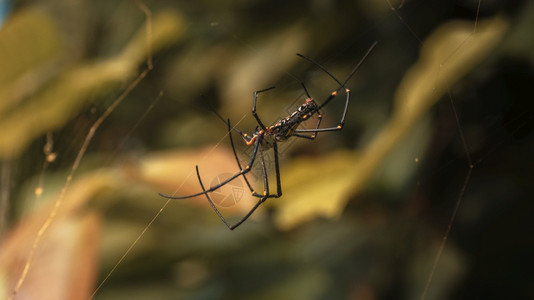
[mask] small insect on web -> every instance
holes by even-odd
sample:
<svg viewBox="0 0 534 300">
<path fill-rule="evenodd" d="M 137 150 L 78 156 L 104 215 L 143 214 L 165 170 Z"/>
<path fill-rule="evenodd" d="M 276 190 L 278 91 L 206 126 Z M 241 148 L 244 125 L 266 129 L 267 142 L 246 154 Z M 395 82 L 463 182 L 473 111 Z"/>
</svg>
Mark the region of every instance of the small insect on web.
<svg viewBox="0 0 534 300">
<path fill-rule="evenodd" d="M 296 111 L 269 127 L 265 126 L 256 112 L 257 99 L 259 95 L 275 87 L 271 87 L 253 92 L 252 114 L 258 125 L 254 133 L 249 135 L 231 126 L 230 119 L 226 120 L 216 112 L 217 117 L 227 124 L 231 146 L 240 171 L 223 181 L 207 189 L 205 188 L 197 164 L 196 171 L 198 180 L 202 189 L 202 192 L 180 197 L 170 196 L 160 193 L 159 195 L 168 199 L 185 199 L 204 195 L 215 212 L 228 228 L 232 230 L 236 228 L 249 218 L 258 207 L 269 198 L 278 198 L 282 196 L 277 143 L 286 141 L 292 137 L 314 140 L 319 132 L 339 131 L 343 128 L 350 99 L 350 90 L 344 86 L 359 68 L 377 44 L 376 40 L 343 82 L 340 81 L 324 67 L 315 61 L 301 54 L 297 55 L 317 66 L 339 85 L 320 105 L 310 95 L 305 85 L 301 82 L 302 87 L 307 97 L 302 105 L 298 107 Z M 234 224 L 230 224 L 222 215 L 216 207 L 209 194 L 228 184 L 239 176 L 243 177 L 250 191 L 254 197 L 258 198 L 257 202 L 243 218 Z M 334 127 L 320 128 L 322 118 L 321 109 L 337 96 L 342 88 L 346 95 L 345 104 L 341 119 L 338 125 Z M 247 146 L 254 146 L 248 165 L 242 167 L 236 152 L 232 136 L 232 130 L 238 133 Z M 246 176 L 256 161 L 258 155 L 262 172 L 264 189 L 262 193 L 255 192 Z M 273 148 L 276 180 L 276 193 L 270 193 L 268 177 L 264 156 L 264 151 Z M 317 113 L 317 122 L 314 129 L 299 129 L 300 124 L 311 118 Z"/>
</svg>

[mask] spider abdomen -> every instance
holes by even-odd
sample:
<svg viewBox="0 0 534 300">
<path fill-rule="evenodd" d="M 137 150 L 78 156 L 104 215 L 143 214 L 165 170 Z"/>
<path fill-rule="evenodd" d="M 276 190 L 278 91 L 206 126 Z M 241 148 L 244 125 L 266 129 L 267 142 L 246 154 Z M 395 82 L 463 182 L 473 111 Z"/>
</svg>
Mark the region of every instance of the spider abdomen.
<svg viewBox="0 0 534 300">
<path fill-rule="evenodd" d="M 301 123 L 307 120 L 312 116 L 320 110 L 316 102 L 311 98 L 307 98 L 304 104 L 297 108 L 297 110 L 290 115 L 285 118 L 280 120 L 274 125 L 268 128 L 268 133 L 274 137 L 278 141 L 284 141 L 288 139 L 292 136 L 294 132 Z"/>
</svg>

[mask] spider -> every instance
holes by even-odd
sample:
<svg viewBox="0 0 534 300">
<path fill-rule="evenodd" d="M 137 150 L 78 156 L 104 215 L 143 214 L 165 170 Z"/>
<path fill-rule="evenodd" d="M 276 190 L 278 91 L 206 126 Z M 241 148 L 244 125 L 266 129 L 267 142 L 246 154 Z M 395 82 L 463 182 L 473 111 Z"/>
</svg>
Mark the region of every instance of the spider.
<svg viewBox="0 0 534 300">
<path fill-rule="evenodd" d="M 249 135 L 231 126 L 229 118 L 226 120 L 214 110 L 216 116 L 228 125 L 229 138 L 233 153 L 240 171 L 216 185 L 212 186 L 208 189 L 205 188 L 200 175 L 198 165 L 196 167 L 196 172 L 202 191 L 191 195 L 176 197 L 158 193 L 163 197 L 169 199 L 185 199 L 204 195 L 217 215 L 230 230 L 234 230 L 249 218 L 259 206 L 269 198 L 279 198 L 282 194 L 277 143 L 285 141 L 292 137 L 314 140 L 319 132 L 339 131 L 343 128 L 350 99 L 350 90 L 344 86 L 358 69 L 376 45 L 376 40 L 342 83 L 337 78 L 317 62 L 301 54 L 297 55 L 315 65 L 338 83 L 339 87 L 335 90 L 320 105 L 311 97 L 303 81 L 301 85 L 307 97 L 302 105 L 297 108 L 293 113 L 270 126 L 265 126 L 256 112 L 257 99 L 259 95 L 275 87 L 271 87 L 253 92 L 252 114 L 258 125 L 254 133 Z M 209 196 L 210 193 L 222 187 L 240 176 L 243 177 L 252 195 L 259 199 L 256 203 L 244 217 L 234 224 L 230 224 L 221 214 Z M 341 89 L 345 91 L 346 97 L 344 109 L 339 123 L 336 127 L 320 128 L 322 118 L 321 109 L 337 96 Z M 232 130 L 238 133 L 247 146 L 254 146 L 248 165 L 242 167 L 236 152 L 234 142 L 231 134 Z M 259 193 L 254 190 L 246 176 L 256 161 L 258 154 L 263 176 L 264 193 Z M 264 151 L 273 148 L 276 180 L 276 193 L 270 193 L 267 171 L 264 156 Z M 314 129 L 298 129 L 299 125 L 309 119 L 317 113 L 317 122 Z"/>
</svg>

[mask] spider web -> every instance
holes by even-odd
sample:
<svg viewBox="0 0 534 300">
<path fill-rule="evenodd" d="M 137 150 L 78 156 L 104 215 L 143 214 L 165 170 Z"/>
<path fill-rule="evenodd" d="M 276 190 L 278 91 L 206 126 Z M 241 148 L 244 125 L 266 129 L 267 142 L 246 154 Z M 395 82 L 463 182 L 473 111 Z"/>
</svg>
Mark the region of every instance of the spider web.
<svg viewBox="0 0 534 300">
<path fill-rule="evenodd" d="M 347 34 L 320 41 L 313 48 L 301 33 L 318 29 L 299 24 L 287 28 L 289 15 L 297 16 L 303 7 L 291 5 L 274 9 L 254 8 L 242 23 L 280 19 L 273 32 L 250 32 L 234 24 L 233 14 L 220 7 L 206 13 L 189 6 L 174 8 L 203 16 L 183 26 L 194 36 L 210 35 L 213 44 L 178 45 L 166 51 L 155 45 L 162 27 L 159 12 L 170 8 L 164 3 L 123 2 L 101 16 L 104 20 L 100 26 L 111 31 L 131 32 L 110 43 L 109 49 L 93 50 L 104 56 L 137 39 L 143 58 L 113 91 L 101 85 L 89 97 L 90 103 L 64 126 L 44 131 L 26 147 L 24 159 L 4 159 L 1 174 L 3 223 L 15 229 L 3 239 L 1 293 L 17 300 L 37 294 L 58 298 L 176 297 L 183 298 L 243 297 L 351 298 L 360 299 L 388 298 L 427 299 L 514 296 L 531 297 L 528 250 L 532 248 L 529 194 L 531 196 L 532 108 L 523 99 L 532 71 L 524 45 L 515 45 L 525 27 L 519 6 L 503 9 L 485 1 L 459 2 L 449 7 L 431 23 L 425 1 L 391 2 L 387 0 L 364 6 L 369 20 Z M 260 208 L 259 221 L 250 221 L 237 231 L 230 233 L 203 202 L 171 202 L 158 199 L 154 193 L 170 188 L 178 194 L 188 194 L 188 188 L 198 189 L 193 166 L 198 163 L 205 181 L 237 168 L 229 152 L 225 126 L 210 114 L 197 95 L 201 90 L 234 125 L 250 133 L 255 125 L 248 113 L 252 97 L 237 97 L 274 84 L 278 89 L 260 101 L 262 118 L 275 122 L 300 102 L 299 79 L 305 81 L 313 96 L 327 95 L 336 85 L 308 65 L 285 58 L 304 51 L 342 79 L 372 40 L 380 41 L 376 53 L 351 81 L 353 96 L 347 122 L 361 126 L 348 126 L 339 134 L 320 135 L 318 141 L 289 144 L 283 155 L 282 184 L 287 193 L 269 207 Z M 271 228 L 264 212 L 273 210 L 272 223 L 277 224 L 277 211 L 289 211 L 287 201 L 299 202 L 292 189 L 310 203 L 295 208 L 305 212 L 316 204 L 306 180 L 328 192 L 338 180 L 327 180 L 362 152 L 337 149 L 366 149 L 393 115 L 395 91 L 422 52 L 431 47 L 428 37 L 444 24 L 461 18 L 469 29 L 433 73 L 438 83 L 457 58 L 470 53 L 469 43 L 499 11 L 517 21 L 505 40 L 480 62 L 450 86 L 398 146 L 393 147 L 366 182 L 367 187 L 350 196 L 347 205 L 337 204 L 343 214 L 299 221 L 292 227 Z M 319 24 L 328 21 L 329 10 L 337 11 L 336 4 L 316 1 L 310 15 Z M 340 107 L 328 105 L 324 122 L 336 123 Z M 155 149 L 195 147 L 194 151 L 156 153 Z M 239 219 L 241 207 L 220 210 Z M 398 56 L 380 55 L 380 49 L 397 48 Z M 4 263 L 20 251 L 20 262 L 14 266 Z M 338 15 L 339 24 L 347 25 L 354 15 Z M 239 57 L 231 64 L 224 64 L 216 57 Z M 287 14 L 262 16 L 259 12 L 282 10 Z M 64 272 L 84 273 L 72 282 Z M 339 2 L 339 6 L 352 11 L 353 5 Z M 266 64 L 256 59 L 266 55 L 270 58 Z M 80 242 L 67 244 L 61 236 Z M 16 205 L 14 199 L 30 199 Z M 101 274 L 94 283 L 96 269 Z"/>
</svg>

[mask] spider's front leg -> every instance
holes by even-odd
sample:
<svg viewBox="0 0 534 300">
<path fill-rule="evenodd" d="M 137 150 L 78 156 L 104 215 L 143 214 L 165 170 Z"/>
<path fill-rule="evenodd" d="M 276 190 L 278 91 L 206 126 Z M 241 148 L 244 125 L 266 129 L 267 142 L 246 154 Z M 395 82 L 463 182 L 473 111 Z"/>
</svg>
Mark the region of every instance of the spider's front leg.
<svg viewBox="0 0 534 300">
<path fill-rule="evenodd" d="M 253 99 L 252 114 L 253 116 L 256 120 L 261 129 L 266 129 L 265 125 L 264 125 L 259 117 L 256 112 L 257 98 L 259 94 L 275 88 L 273 85 L 272 87 L 271 87 L 257 91 L 256 90 L 253 94 Z"/>
<path fill-rule="evenodd" d="M 198 193 L 193 194 L 186 196 L 174 197 L 176 196 L 171 196 L 160 193 L 158 194 L 161 196 L 168 199 L 184 199 L 191 198 L 202 195 L 205 195 L 218 189 L 232 181 L 236 178 L 247 173 L 251 170 L 251 166 L 253 165 L 256 158 L 256 155 L 258 151 L 258 147 L 261 146 L 258 139 L 255 144 L 253 152 L 250 160 L 248 166 L 242 169 L 238 172 L 222 182 L 216 185 L 211 187 L 208 189 Z M 196 167 L 198 168 L 198 164 Z M 200 181 L 200 176 L 199 179 Z"/>
<path fill-rule="evenodd" d="M 203 192 L 198 194 L 204 194 L 206 197 L 212 208 L 227 227 L 231 230 L 236 228 L 249 218 L 258 207 L 269 197 L 278 197 L 280 193 L 280 189 L 276 195 L 269 195 L 269 189 L 268 178 L 263 154 L 263 150 L 261 146 L 261 136 L 255 140 L 255 147 L 251 157 L 250 163 L 245 168 L 241 169 L 241 165 L 238 160 L 238 165 L 241 170 L 238 174 L 234 175 L 232 179 L 242 174 L 248 184 L 245 174 L 250 171 L 255 160 L 256 156 L 259 151 L 260 160 L 262 167 L 264 179 L 264 189 L 263 196 L 254 191 L 250 184 L 249 187 L 253 195 L 260 198 L 247 214 L 236 223 L 231 225 L 221 214 L 209 196 L 209 192 L 215 190 L 231 180 L 227 180 L 221 184 L 206 190 L 202 181 L 199 171 L 198 166 L 196 167 L 197 177 Z M 278 190 L 280 185 L 279 180 L 279 172 L 277 166 L 277 184 Z M 233 148 L 237 160 L 237 156 L 235 152 L 235 148 Z"/>
</svg>

